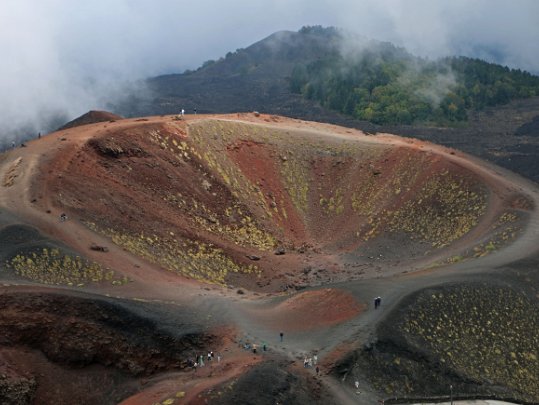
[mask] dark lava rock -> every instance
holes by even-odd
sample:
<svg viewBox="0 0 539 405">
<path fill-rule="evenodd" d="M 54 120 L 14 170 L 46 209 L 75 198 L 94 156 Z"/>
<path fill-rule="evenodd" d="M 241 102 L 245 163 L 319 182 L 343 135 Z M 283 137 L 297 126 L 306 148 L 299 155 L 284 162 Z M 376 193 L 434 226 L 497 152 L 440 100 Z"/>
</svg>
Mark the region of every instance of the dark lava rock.
<svg viewBox="0 0 539 405">
<path fill-rule="evenodd" d="M 531 136 L 538 137 L 539 135 L 539 115 L 535 117 L 534 117 L 532 121 L 526 123 L 521 126 L 515 131 L 515 135 L 518 136 Z"/>
<path fill-rule="evenodd" d="M 275 255 L 284 255 L 285 253 L 285 251 L 284 247 L 278 247 L 274 252 Z"/>
<path fill-rule="evenodd" d="M 103 252 L 109 252 L 109 251 L 108 247 L 104 246 L 101 246 L 96 244 L 92 244 L 90 247 L 91 250 Z"/>
<path fill-rule="evenodd" d="M 30 378 L 9 376 L 2 374 L 0 377 L 0 404 L 23 405 L 32 404 L 37 386 L 37 384 L 34 378 Z"/>
<path fill-rule="evenodd" d="M 288 366 L 285 362 L 268 361 L 254 367 L 239 378 L 233 387 L 225 386 L 218 390 L 222 393 L 218 397 L 212 398 L 209 402 L 213 404 L 249 404 L 254 405 L 295 404 L 314 404 L 333 403 L 321 387 L 320 380 L 308 378 L 304 375 L 288 370 Z"/>
<path fill-rule="evenodd" d="M 8 308 L 12 310 L 0 312 L 0 346 L 25 346 L 42 352 L 49 361 L 71 367 L 84 367 L 96 363 L 127 372 L 132 375 L 150 375 L 160 371 L 185 368 L 187 359 L 207 346 L 216 344 L 216 337 L 206 333 L 202 327 L 194 324 L 190 318 L 165 325 L 145 316 L 151 313 L 149 307 L 143 306 L 143 316 L 123 305 L 103 299 L 85 298 L 44 293 L 7 293 L 0 295 L 0 308 Z M 129 303 L 134 310 L 139 306 Z"/>
</svg>

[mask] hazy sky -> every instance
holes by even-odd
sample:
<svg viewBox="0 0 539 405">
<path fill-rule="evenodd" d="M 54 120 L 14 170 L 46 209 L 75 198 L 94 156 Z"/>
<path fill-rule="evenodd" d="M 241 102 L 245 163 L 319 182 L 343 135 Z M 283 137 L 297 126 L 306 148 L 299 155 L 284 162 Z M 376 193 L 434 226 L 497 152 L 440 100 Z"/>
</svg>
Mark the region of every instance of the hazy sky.
<svg viewBox="0 0 539 405">
<path fill-rule="evenodd" d="M 493 58 L 511 66 L 539 72 L 539 0 L 254 0 L 0 0 L 0 48 L 2 52 L 0 67 L 0 137 L 9 138 L 11 130 L 25 124 L 39 130 L 47 116 L 58 111 L 65 111 L 71 118 L 92 109 L 102 108 L 104 101 L 120 93 L 125 81 L 198 67 L 205 60 L 218 58 L 230 51 L 245 47 L 278 30 L 297 30 L 304 25 L 332 25 L 342 27 L 374 39 L 385 40 L 404 46 L 413 53 L 433 57 L 451 54 L 462 54 Z"/>
</svg>

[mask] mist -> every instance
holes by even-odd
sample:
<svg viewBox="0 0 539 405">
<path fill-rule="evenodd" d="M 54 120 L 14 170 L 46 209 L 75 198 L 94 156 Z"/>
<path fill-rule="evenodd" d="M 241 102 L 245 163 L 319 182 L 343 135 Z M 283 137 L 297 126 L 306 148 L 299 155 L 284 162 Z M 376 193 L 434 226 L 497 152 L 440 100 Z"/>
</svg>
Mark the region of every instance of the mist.
<svg viewBox="0 0 539 405">
<path fill-rule="evenodd" d="M 245 47 L 279 30 L 297 30 L 305 25 L 337 26 L 373 39 L 392 42 L 421 57 L 434 58 L 455 54 L 476 57 L 537 73 L 539 69 L 539 2 L 528 0 L 513 2 L 498 0 L 454 0 L 450 2 L 419 0 L 286 0 L 260 1 L 232 0 L 227 2 L 208 0 L 193 2 L 170 0 L 97 0 L 82 3 L 65 0 L 3 0 L 0 4 L 0 48 L 3 54 L 0 69 L 0 143 L 32 136 L 50 129 L 54 122 L 71 119 L 91 109 L 106 109 L 132 87 L 143 93 L 140 79 L 167 73 L 177 73 L 196 68 L 209 59 L 216 59 L 231 51 Z"/>
</svg>

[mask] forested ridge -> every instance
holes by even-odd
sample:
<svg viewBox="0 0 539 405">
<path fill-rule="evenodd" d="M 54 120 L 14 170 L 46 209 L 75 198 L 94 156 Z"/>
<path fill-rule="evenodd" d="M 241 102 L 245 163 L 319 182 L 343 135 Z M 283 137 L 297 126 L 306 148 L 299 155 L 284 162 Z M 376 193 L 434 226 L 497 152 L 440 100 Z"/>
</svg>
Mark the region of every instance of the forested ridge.
<svg viewBox="0 0 539 405">
<path fill-rule="evenodd" d="M 512 100 L 539 95 L 539 77 L 524 71 L 466 57 L 449 57 L 433 61 L 417 57 L 389 43 L 369 41 L 356 49 L 334 48 L 318 59 L 305 64 L 298 64 L 294 67 L 290 80 L 290 90 L 333 110 L 364 120 L 379 124 L 404 124 L 423 123 L 441 125 L 453 125 L 467 120 L 467 112 L 471 109 L 481 110 L 485 107 L 505 104 Z M 320 35 L 326 29 L 318 27 L 304 27 L 304 32 L 316 31 Z M 329 36 L 341 35 L 334 28 L 325 33 Z"/>
</svg>

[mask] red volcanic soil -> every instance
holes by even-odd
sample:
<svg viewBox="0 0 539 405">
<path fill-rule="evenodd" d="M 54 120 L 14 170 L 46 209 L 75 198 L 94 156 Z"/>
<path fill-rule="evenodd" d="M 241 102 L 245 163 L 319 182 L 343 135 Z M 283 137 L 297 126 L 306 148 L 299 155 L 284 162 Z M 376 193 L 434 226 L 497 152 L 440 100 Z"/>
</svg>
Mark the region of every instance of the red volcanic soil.
<svg viewBox="0 0 539 405">
<path fill-rule="evenodd" d="M 359 303 L 350 293 L 341 290 L 328 288 L 324 289 L 302 292 L 287 299 L 275 306 L 268 309 L 261 309 L 253 310 L 252 314 L 260 323 L 278 332 L 284 330 L 292 332 L 298 332 L 330 327 L 352 319 L 366 309 L 366 304 Z"/>
<path fill-rule="evenodd" d="M 6 332 L 0 340 L 0 351 L 8 386 L 29 390 L 36 403 L 66 403 L 71 395 L 79 402 L 139 404 L 148 403 L 199 403 L 216 400 L 214 387 L 226 388 L 229 400 L 241 400 L 230 387 L 267 384 L 273 366 L 283 402 L 294 403 L 294 387 L 313 376 L 314 370 L 296 370 L 299 353 L 316 351 L 325 370 L 334 363 L 323 356 L 336 357 L 353 346 L 348 339 L 367 339 L 381 314 L 407 292 L 439 279 L 497 267 L 521 258 L 537 247 L 536 190 L 519 178 L 457 152 L 422 142 L 385 135 L 369 136 L 355 130 L 273 116 L 250 114 L 122 119 L 98 113 L 88 117 L 102 122 L 67 128 L 0 156 L 0 276 L 4 285 L 0 293 L 9 308 L 0 319 Z M 48 274 L 56 271 L 55 294 L 70 296 L 76 289 L 78 296 L 65 302 L 55 296 L 50 312 L 22 305 L 26 297 L 50 291 Z M 187 369 L 187 359 L 194 351 L 220 350 L 224 358 L 220 368 Z M 355 403 L 325 371 L 316 381 L 318 400 L 331 390 L 342 403 Z M 268 342 L 272 358 L 253 355 L 239 347 L 238 336 L 248 336 L 252 342 Z M 99 306 L 97 321 L 84 311 L 71 316 L 64 308 L 81 308 L 79 298 Z M 49 396 L 44 392 L 53 379 L 70 381 L 63 394 Z M 375 294 L 384 295 L 384 308 L 374 313 L 364 302 Z M 82 386 L 86 380 L 94 388 L 110 376 L 121 386 L 103 385 L 95 396 Z M 83 278 L 84 269 L 72 265 L 78 255 L 86 266 L 103 272 Z M 287 332 L 287 342 L 275 342 L 279 329 Z M 22 293 L 9 302 L 9 294 L 16 289 Z M 132 329 L 126 317 L 144 326 Z M 136 365 L 142 366 L 144 377 L 138 376 Z M 200 339 L 189 334 L 194 326 Z M 113 271 L 115 278 L 100 277 Z M 287 291 L 287 298 L 273 295 Z M 111 344 L 102 345 L 98 335 Z"/>
<path fill-rule="evenodd" d="M 248 141 L 243 140 L 232 144 L 227 147 L 227 151 L 233 161 L 245 175 L 250 182 L 257 185 L 262 193 L 266 204 L 271 208 L 277 208 L 277 202 L 282 202 L 283 205 L 282 210 L 277 210 L 273 217 L 274 223 L 285 231 L 284 237 L 291 240 L 300 242 L 306 240 L 306 233 L 303 220 L 295 208 L 286 191 L 286 185 L 283 183 L 281 174 L 277 165 L 278 150 L 273 150 L 262 142 Z"/>
</svg>

